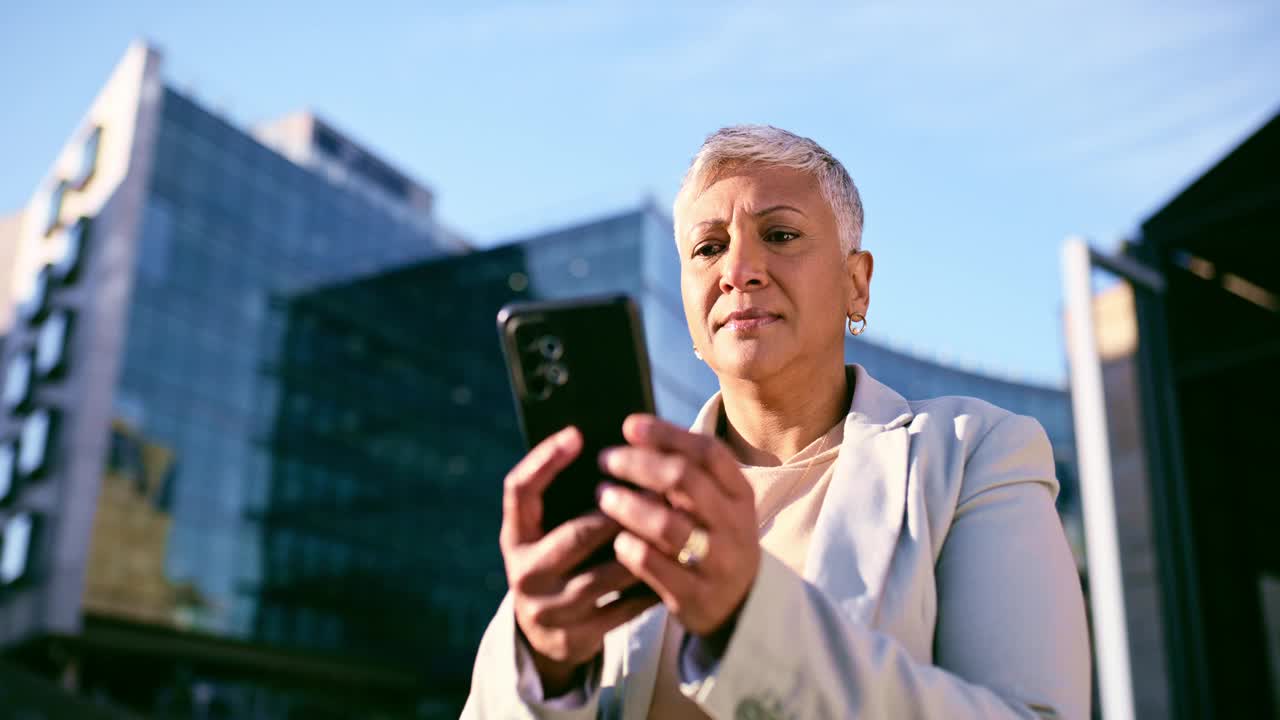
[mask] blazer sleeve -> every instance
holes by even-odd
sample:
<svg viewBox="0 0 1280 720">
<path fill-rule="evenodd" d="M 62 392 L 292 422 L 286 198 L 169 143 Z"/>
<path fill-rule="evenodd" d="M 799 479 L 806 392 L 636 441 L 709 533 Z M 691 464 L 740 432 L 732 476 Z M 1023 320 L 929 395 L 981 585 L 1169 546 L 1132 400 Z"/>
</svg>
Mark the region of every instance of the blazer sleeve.
<svg viewBox="0 0 1280 720">
<path fill-rule="evenodd" d="M 529 697 L 523 688 L 517 653 L 517 633 L 510 592 L 504 599 L 482 638 L 477 654 L 469 696 L 460 717 L 464 720 L 502 719 L 507 720 L 586 720 L 597 717 L 600 695 L 599 658 L 591 670 L 591 677 L 583 690 L 585 701 L 578 705 L 569 707 L 555 701 L 540 701 Z"/>
<path fill-rule="evenodd" d="M 1090 699 L 1089 649 L 1080 583 L 1053 502 L 1056 491 L 1051 450 L 1042 428 L 1030 418 L 1010 414 L 996 424 L 967 459 L 953 522 L 935 566 L 938 605 L 934 664 L 918 662 L 892 637 L 850 620 L 832 599 L 767 552 L 724 653 L 705 676 L 686 677 L 681 689 L 714 718 L 752 717 L 1035 718 L 1087 719 Z M 696 649 L 687 642 L 681 666 Z"/>
</svg>

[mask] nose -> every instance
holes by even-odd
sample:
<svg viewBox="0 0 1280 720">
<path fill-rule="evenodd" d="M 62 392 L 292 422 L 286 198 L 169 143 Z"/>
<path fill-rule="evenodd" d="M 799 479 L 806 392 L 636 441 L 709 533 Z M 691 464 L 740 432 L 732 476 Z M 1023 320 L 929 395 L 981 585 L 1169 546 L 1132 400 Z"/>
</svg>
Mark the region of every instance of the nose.
<svg viewBox="0 0 1280 720">
<path fill-rule="evenodd" d="M 743 238 L 740 234 L 739 238 L 732 238 L 721 264 L 720 288 L 723 294 L 728 294 L 735 290 L 744 293 L 760 289 L 768 285 L 767 262 L 767 254 L 760 241 L 750 237 Z"/>
</svg>

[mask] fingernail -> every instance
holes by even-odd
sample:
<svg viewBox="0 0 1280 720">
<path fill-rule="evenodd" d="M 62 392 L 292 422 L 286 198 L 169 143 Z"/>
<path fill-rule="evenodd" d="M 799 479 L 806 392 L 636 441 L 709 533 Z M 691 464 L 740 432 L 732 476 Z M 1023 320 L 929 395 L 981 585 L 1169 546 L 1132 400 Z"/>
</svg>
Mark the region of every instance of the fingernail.
<svg viewBox="0 0 1280 720">
<path fill-rule="evenodd" d="M 562 447 L 569 447 L 576 443 L 578 432 L 577 428 L 573 426 L 569 426 L 562 430 L 558 439 L 558 444 Z"/>
<path fill-rule="evenodd" d="M 603 450 L 602 450 L 598 456 L 598 464 L 601 469 L 607 472 L 609 468 L 610 459 L 615 455 L 616 451 L 612 448 L 608 448 Z"/>
<path fill-rule="evenodd" d="M 602 508 L 608 508 L 614 505 L 617 499 L 617 492 L 604 483 L 597 487 L 596 496 L 598 504 Z"/>
<path fill-rule="evenodd" d="M 615 538 L 613 543 L 615 551 L 620 554 L 626 554 L 631 542 L 630 536 L 624 532 L 620 532 Z"/>
<path fill-rule="evenodd" d="M 648 417 L 643 415 L 632 415 L 629 419 L 631 423 L 631 431 L 637 438 L 643 440 L 649 435 L 651 428 L 651 423 Z"/>
</svg>

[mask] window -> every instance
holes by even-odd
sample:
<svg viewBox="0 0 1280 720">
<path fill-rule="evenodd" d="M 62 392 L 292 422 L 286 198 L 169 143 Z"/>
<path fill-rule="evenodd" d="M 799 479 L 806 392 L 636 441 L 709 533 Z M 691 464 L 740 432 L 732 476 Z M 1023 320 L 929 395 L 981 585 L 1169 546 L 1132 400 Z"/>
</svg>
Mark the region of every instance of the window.
<svg viewBox="0 0 1280 720">
<path fill-rule="evenodd" d="M 71 325 L 71 311 L 59 310 L 51 315 L 41 327 L 38 335 L 35 356 L 35 369 L 40 378 L 56 377 L 64 372 L 67 359 L 67 348 Z"/>
<path fill-rule="evenodd" d="M 63 201 L 67 187 L 67 183 L 62 180 L 58 180 L 50 190 L 48 197 L 46 222 L 43 235 L 47 235 L 59 226 L 61 216 Z"/>
<path fill-rule="evenodd" d="M 53 265 L 53 275 L 59 282 L 69 283 L 74 281 L 82 264 L 82 258 L 88 230 L 89 219 L 82 217 L 76 222 L 69 226 L 62 234 L 63 247 L 59 258 Z"/>
<path fill-rule="evenodd" d="M 29 323 L 38 321 L 48 309 L 48 286 L 52 271 L 50 265 L 45 265 L 37 273 L 27 294 L 18 305 L 18 313 L 20 318 Z"/>
<path fill-rule="evenodd" d="M 29 513 L 23 513 L 11 517 L 0 532 L 0 586 L 12 585 L 22 579 L 26 575 L 30 561 L 31 540 L 35 529 L 35 518 Z"/>
<path fill-rule="evenodd" d="M 0 443 L 0 503 L 6 502 L 12 497 L 16 482 L 16 463 L 17 449 L 16 442 L 11 439 Z"/>
<path fill-rule="evenodd" d="M 25 407 L 30 402 L 32 393 L 32 356 L 28 350 L 12 356 L 6 370 L 3 391 L 3 402 L 5 409 L 11 411 Z"/>
<path fill-rule="evenodd" d="M 138 266 L 142 276 L 156 283 L 164 282 L 169 277 L 171 248 L 174 241 L 174 210 L 172 204 L 153 195 L 146 206 L 139 250 Z"/>
<path fill-rule="evenodd" d="M 71 186 L 76 189 L 83 189 L 93 177 L 97 164 L 101 142 L 102 130 L 101 126 L 95 126 L 89 131 L 81 145 L 81 154 L 76 174 L 71 182 Z"/>
<path fill-rule="evenodd" d="M 52 411 L 41 407 L 27 417 L 23 423 L 19 445 L 18 462 L 18 471 L 22 477 L 27 478 L 39 476 L 47 466 L 49 445 L 53 430 L 54 418 Z"/>
</svg>

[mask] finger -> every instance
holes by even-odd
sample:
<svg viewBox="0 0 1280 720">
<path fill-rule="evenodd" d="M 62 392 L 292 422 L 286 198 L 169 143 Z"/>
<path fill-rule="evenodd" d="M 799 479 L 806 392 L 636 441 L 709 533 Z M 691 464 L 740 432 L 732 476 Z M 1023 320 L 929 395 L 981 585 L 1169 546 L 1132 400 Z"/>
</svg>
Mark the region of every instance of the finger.
<svg viewBox="0 0 1280 720">
<path fill-rule="evenodd" d="M 542 576 L 551 575 L 566 575 L 585 560 L 597 549 L 609 541 L 619 530 L 618 524 L 612 519 L 599 512 L 592 512 L 565 522 L 554 528 L 528 550 L 529 574 Z"/>
<path fill-rule="evenodd" d="M 672 613 L 678 615 L 687 607 L 694 590 L 694 584 L 700 581 L 691 571 L 640 538 L 626 531 L 621 531 L 613 541 L 617 561 L 653 589 Z"/>
<path fill-rule="evenodd" d="M 578 627 L 583 633 L 603 635 L 609 631 L 629 621 L 660 601 L 659 597 L 650 591 L 636 596 L 622 597 L 600 608 L 588 619 L 582 622 Z"/>
<path fill-rule="evenodd" d="M 645 495 L 614 484 L 606 484 L 600 492 L 599 503 L 603 512 L 618 522 L 623 529 L 638 536 L 669 556 L 676 556 L 688 539 L 694 527 L 694 523 L 687 515 Z"/>
<path fill-rule="evenodd" d="M 690 568 L 685 567 L 636 536 L 624 531 L 613 541 L 617 560 L 653 590 L 672 614 L 682 618 L 682 622 L 688 622 L 688 611 L 697 609 L 695 597 L 697 585 L 702 580 L 695 576 Z"/>
<path fill-rule="evenodd" d="M 750 488 L 740 470 L 736 459 L 724 444 L 714 436 L 691 432 L 651 415 L 633 414 L 626 419 L 623 426 L 624 437 L 635 446 L 652 448 L 687 457 L 700 466 L 714 479 L 726 494 L 735 499 L 750 496 Z"/>
<path fill-rule="evenodd" d="M 546 627 L 562 627 L 576 624 L 588 618 L 609 600 L 609 595 L 616 595 L 637 584 L 639 580 L 626 568 L 614 560 L 589 569 L 571 578 L 559 595 L 543 604 L 533 615 L 534 622 Z"/>
<path fill-rule="evenodd" d="M 505 478 L 503 498 L 503 521 L 499 538 L 505 548 L 533 542 L 542 537 L 542 494 L 551 481 L 576 458 L 582 447 L 582 435 L 576 428 L 570 426 L 546 438 L 521 459 Z"/>
<path fill-rule="evenodd" d="M 601 470 L 617 478 L 627 480 L 641 487 L 667 497 L 675 506 L 697 518 L 706 526 L 720 527 L 730 499 L 719 485 L 698 465 L 683 455 L 664 453 L 653 449 L 619 445 L 601 452 L 600 463 Z"/>
<path fill-rule="evenodd" d="M 578 654 L 585 650 L 592 654 L 598 652 L 602 646 L 604 636 L 611 630 L 627 622 L 659 602 L 658 596 L 651 592 L 641 594 L 624 596 L 599 608 L 595 609 L 584 619 L 570 626 L 560 628 L 551 634 L 561 636 L 560 644 L 569 648 L 578 648 Z"/>
</svg>

